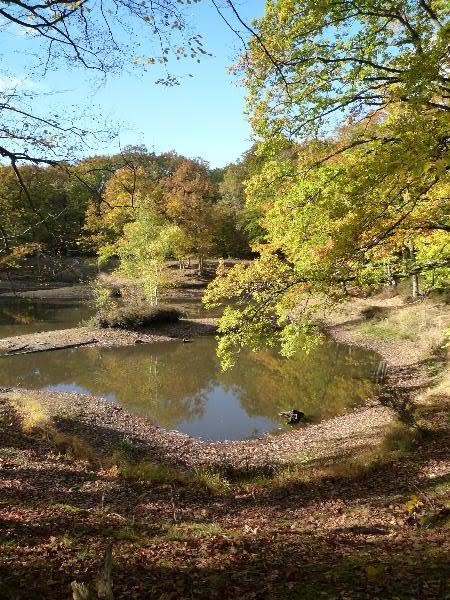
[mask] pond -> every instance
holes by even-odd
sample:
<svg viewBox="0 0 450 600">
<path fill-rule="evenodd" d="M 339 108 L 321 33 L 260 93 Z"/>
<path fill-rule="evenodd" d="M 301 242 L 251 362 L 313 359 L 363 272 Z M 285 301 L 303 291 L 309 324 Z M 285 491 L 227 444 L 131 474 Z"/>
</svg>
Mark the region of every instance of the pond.
<svg viewBox="0 0 450 600">
<path fill-rule="evenodd" d="M 147 418 L 165 428 L 178 430 L 206 440 L 243 439 L 255 437 L 287 427 L 279 412 L 296 408 L 304 412 L 309 421 L 316 422 L 350 410 L 371 396 L 374 391 L 373 377 L 380 359 L 372 352 L 347 346 L 328 340 L 309 354 L 300 353 L 291 359 L 284 359 L 273 352 L 241 353 L 236 367 L 223 373 L 215 353 L 214 338 L 196 338 L 190 344 L 172 342 L 116 348 L 82 348 L 0 358 L 0 386 L 18 386 L 39 389 L 66 391 L 101 396 L 130 412 Z M 46 301 L 40 312 L 26 314 L 39 314 L 39 331 L 60 324 L 65 327 L 80 320 L 86 308 L 65 303 L 50 304 Z M 21 327 L 35 327 L 35 322 Z M 24 307 L 18 305 L 22 315 Z"/>
<path fill-rule="evenodd" d="M 16 297 L 0 297 L 0 338 L 37 332 L 75 327 L 92 316 L 93 308 L 88 301 L 57 299 L 32 299 Z"/>
</svg>

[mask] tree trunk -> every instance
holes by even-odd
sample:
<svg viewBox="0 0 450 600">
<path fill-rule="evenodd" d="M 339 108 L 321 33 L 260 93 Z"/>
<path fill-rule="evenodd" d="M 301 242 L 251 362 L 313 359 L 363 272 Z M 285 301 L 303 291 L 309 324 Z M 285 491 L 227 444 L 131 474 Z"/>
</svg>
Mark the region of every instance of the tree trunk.
<svg viewBox="0 0 450 600">
<path fill-rule="evenodd" d="M 201 276 L 203 275 L 203 257 L 199 256 L 198 259 L 198 275 Z"/>
<path fill-rule="evenodd" d="M 386 267 L 386 274 L 388 282 L 388 285 L 392 287 L 396 287 L 397 283 L 395 278 L 392 274 L 391 268 L 390 264 L 387 264 Z"/>
<path fill-rule="evenodd" d="M 412 298 L 415 299 L 419 296 L 419 275 L 416 273 L 411 276 L 412 288 Z"/>
</svg>

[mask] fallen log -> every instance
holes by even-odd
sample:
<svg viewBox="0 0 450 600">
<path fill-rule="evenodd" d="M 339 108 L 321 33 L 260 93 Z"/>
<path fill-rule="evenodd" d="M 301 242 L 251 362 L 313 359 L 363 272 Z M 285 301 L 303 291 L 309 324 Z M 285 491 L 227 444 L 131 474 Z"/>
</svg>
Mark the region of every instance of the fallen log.
<svg viewBox="0 0 450 600">
<path fill-rule="evenodd" d="M 70 348 L 74 348 L 92 344 L 97 343 L 99 339 L 93 338 L 88 340 L 57 345 L 53 345 L 44 347 L 38 347 L 32 348 L 28 347 L 28 349 L 24 350 L 21 348 L 17 349 L 13 349 L 12 351 L 4 353 L 2 356 L 22 355 L 41 352 L 45 352 L 64 349 Z"/>
</svg>

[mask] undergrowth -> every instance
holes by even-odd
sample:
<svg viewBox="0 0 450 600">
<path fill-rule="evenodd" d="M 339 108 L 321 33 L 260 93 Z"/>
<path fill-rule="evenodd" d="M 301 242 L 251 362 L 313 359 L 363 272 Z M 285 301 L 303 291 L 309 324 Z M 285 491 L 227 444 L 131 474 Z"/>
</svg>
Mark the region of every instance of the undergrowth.
<svg viewBox="0 0 450 600">
<path fill-rule="evenodd" d="M 360 334 L 386 341 L 407 340 L 420 342 L 425 354 L 442 346 L 445 338 L 445 330 L 448 325 L 449 316 L 447 311 L 440 306 L 437 306 L 430 301 L 427 300 L 390 311 L 382 307 L 372 306 L 366 307 L 360 312 L 364 317 L 371 320 L 356 326 Z"/>
<path fill-rule="evenodd" d="M 93 448 L 84 440 L 79 436 L 66 432 L 59 431 L 48 413 L 39 401 L 33 398 L 27 398 L 17 397 L 13 395 L 9 399 L 12 405 L 15 409 L 19 418 L 22 430 L 25 434 L 31 434 L 52 445 L 61 453 L 72 459 L 93 462 L 96 460 L 96 454 Z"/>
<path fill-rule="evenodd" d="M 127 304 L 121 305 L 117 303 L 107 303 L 97 314 L 93 319 L 93 325 L 98 327 L 105 328 L 138 329 L 162 324 L 175 323 L 180 319 L 181 313 L 175 308 L 159 306 L 151 306 L 144 304 Z"/>
</svg>

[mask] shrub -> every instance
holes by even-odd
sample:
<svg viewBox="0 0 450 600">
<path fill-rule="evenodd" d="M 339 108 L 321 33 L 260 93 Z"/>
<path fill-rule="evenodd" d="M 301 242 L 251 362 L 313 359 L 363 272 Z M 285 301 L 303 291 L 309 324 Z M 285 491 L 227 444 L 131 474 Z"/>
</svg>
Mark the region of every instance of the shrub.
<svg viewBox="0 0 450 600">
<path fill-rule="evenodd" d="M 114 304 L 109 304 L 100 310 L 94 320 L 94 325 L 104 328 L 138 329 L 168 323 L 176 323 L 180 318 L 181 314 L 176 308 L 143 305 L 133 306 Z"/>
</svg>

